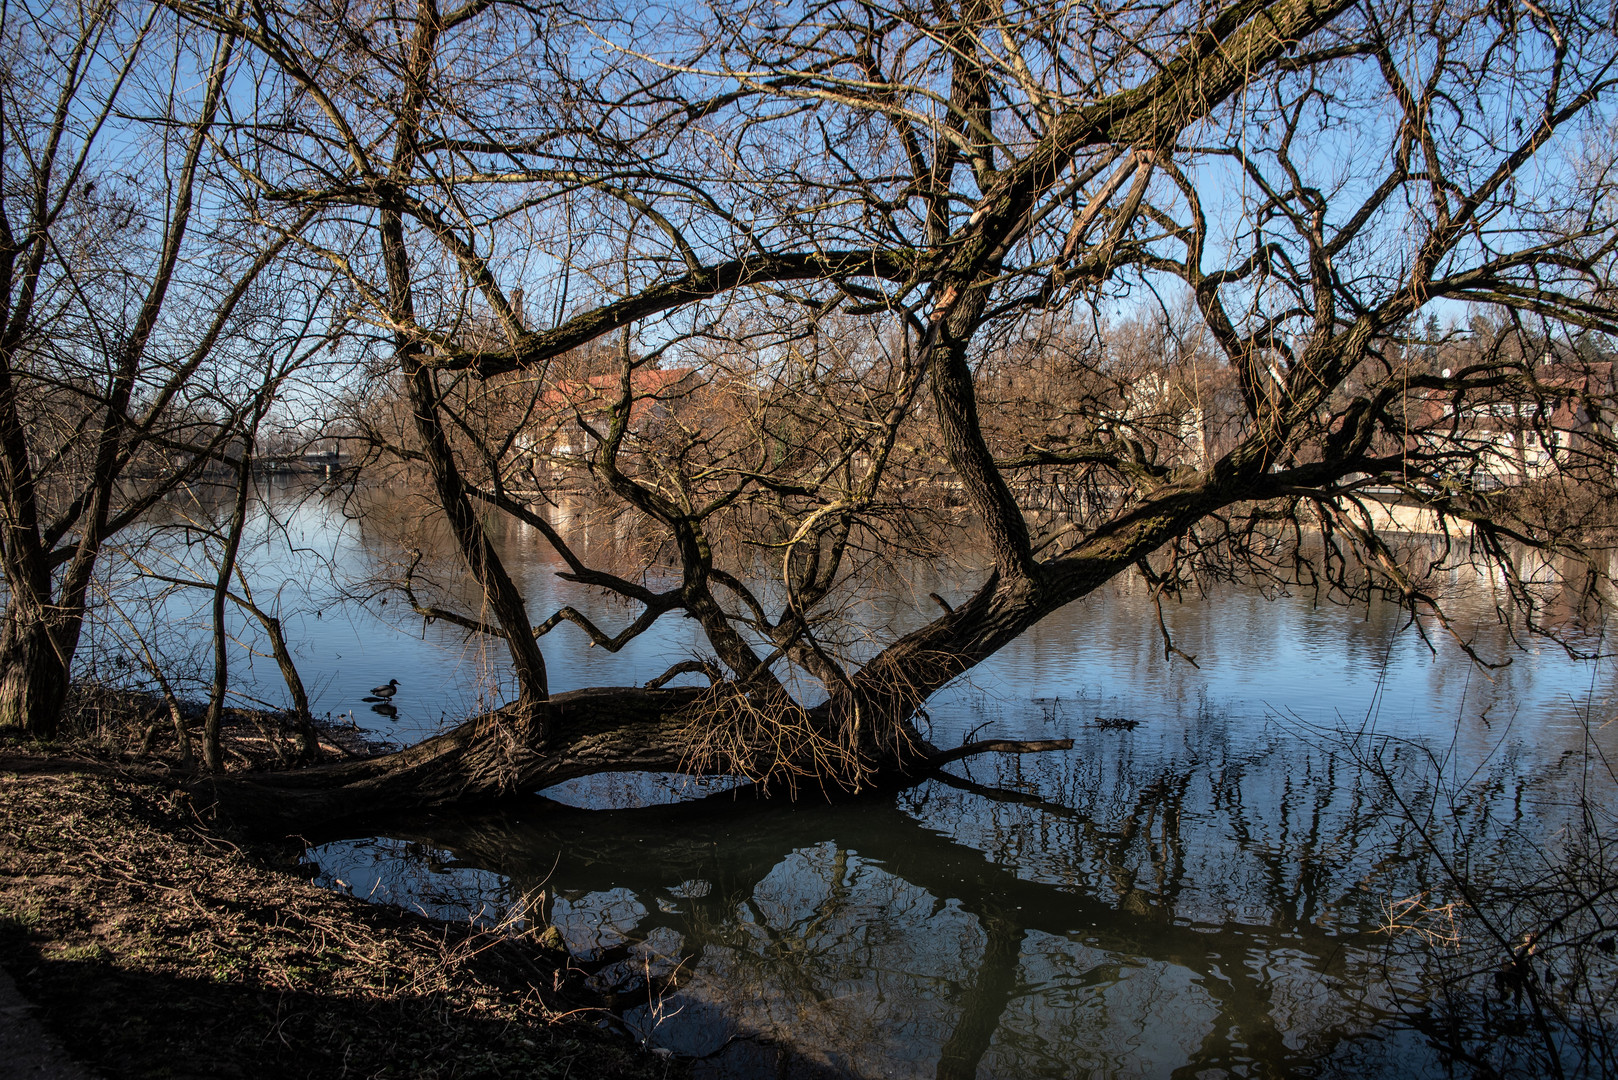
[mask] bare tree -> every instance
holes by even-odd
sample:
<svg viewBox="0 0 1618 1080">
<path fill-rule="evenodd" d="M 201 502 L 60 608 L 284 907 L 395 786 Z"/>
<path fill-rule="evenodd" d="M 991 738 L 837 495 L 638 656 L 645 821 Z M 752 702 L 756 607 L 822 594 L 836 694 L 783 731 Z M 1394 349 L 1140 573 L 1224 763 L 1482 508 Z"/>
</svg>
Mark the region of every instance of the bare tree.
<svg viewBox="0 0 1618 1080">
<path fill-rule="evenodd" d="M 212 167 L 213 132 L 224 105 L 237 47 L 229 34 L 196 33 L 156 7 L 72 2 L 0 11 L 0 43 L 5 59 L 0 105 L 0 501 L 4 520 L 0 552 L 8 593 L 0 644 L 0 725 L 48 736 L 55 730 L 103 546 L 221 452 L 250 408 L 229 384 L 258 333 L 281 316 L 255 292 L 298 224 L 290 218 L 285 229 L 255 214 Z"/>
<path fill-rule="evenodd" d="M 1512 573 L 1526 611 L 1537 603 L 1523 553 L 1578 554 L 1605 540 L 1591 521 L 1553 526 L 1525 495 L 1552 485 L 1604 492 L 1612 481 L 1612 376 L 1579 343 L 1617 329 L 1608 300 L 1615 209 L 1602 147 L 1618 54 L 1611 29 L 1578 8 L 1289 0 L 1078 8 L 968 2 L 952 7 L 831 0 L 788 9 L 576 14 L 476 1 L 451 10 L 257 5 L 250 11 L 172 0 L 174 9 L 257 50 L 287 121 L 241 153 L 266 197 L 324 215 L 309 242 L 347 276 L 381 363 L 399 372 L 415 431 L 397 450 L 425 466 L 486 607 L 461 621 L 505 640 L 519 680 L 518 707 L 382 761 L 344 766 L 297 781 L 324 810 L 500 793 L 603 769 L 701 768 L 851 787 L 909 779 L 965 754 L 1046 744 L 929 745 L 911 722 L 931 694 L 1056 610 L 1122 573 L 1144 573 L 1160 597 L 1199 573 L 1257 573 L 1342 593 L 1389 591 L 1418 611 L 1443 612 L 1390 537 L 1379 499 L 1394 491 L 1458 532 L 1455 558 L 1489 558 Z M 917 521 L 916 481 L 969 507 L 991 564 L 978 587 L 922 628 L 860 654 L 838 650 L 826 627 L 859 564 L 850 551 L 893 538 L 896 516 Z M 676 610 L 699 622 L 718 662 L 708 689 L 623 688 L 549 697 L 536 636 L 566 621 L 615 646 Z M 559 469 L 581 471 L 668 545 L 679 582 L 667 591 L 592 566 L 535 507 Z M 506 511 L 547 535 L 575 582 L 641 605 L 617 633 L 564 608 L 535 626 L 473 511 L 479 503 Z M 1510 329 L 1458 370 L 1435 370 L 1416 330 L 1423 316 L 1470 303 L 1501 311 Z M 1507 399 L 1537 435 L 1536 472 L 1493 490 L 1476 480 L 1481 434 Z M 692 368 L 702 393 L 647 378 L 658 366 Z M 585 387 L 550 364 L 595 349 Z M 777 569 L 769 591 L 748 584 L 762 549 Z M 786 668 L 813 675 L 824 693 L 796 698 Z M 502 414 L 466 380 L 501 381 Z M 660 402 L 672 419 L 655 432 L 642 421 Z M 733 541 L 744 519 L 757 543 Z"/>
</svg>

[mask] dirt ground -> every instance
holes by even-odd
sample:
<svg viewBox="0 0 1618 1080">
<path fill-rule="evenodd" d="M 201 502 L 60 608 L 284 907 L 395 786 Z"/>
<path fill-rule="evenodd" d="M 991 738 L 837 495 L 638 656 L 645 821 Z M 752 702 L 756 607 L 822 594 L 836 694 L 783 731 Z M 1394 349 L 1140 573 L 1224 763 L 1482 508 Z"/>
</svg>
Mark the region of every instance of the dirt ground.
<svg viewBox="0 0 1618 1080">
<path fill-rule="evenodd" d="M 34 1015 L 35 1007 L 23 997 L 6 971 L 0 967 L 0 1064 L 0 1074 L 22 1080 L 90 1080 L 92 1074 L 70 1057 L 57 1039 L 41 1027 Z"/>
<path fill-rule="evenodd" d="M 10 973 L 39 1023 L 79 1061 L 108 1077 L 626 1077 L 665 1077 L 680 1069 L 601 1029 L 605 1016 L 568 971 L 566 954 L 553 950 L 542 926 L 485 930 L 439 922 L 330 892 L 309 883 L 295 850 L 255 846 L 199 817 L 188 797 L 162 780 L 162 770 L 81 753 L 0 746 L 0 966 Z M 3 1076 L 23 1059 L 0 1061 Z"/>
</svg>

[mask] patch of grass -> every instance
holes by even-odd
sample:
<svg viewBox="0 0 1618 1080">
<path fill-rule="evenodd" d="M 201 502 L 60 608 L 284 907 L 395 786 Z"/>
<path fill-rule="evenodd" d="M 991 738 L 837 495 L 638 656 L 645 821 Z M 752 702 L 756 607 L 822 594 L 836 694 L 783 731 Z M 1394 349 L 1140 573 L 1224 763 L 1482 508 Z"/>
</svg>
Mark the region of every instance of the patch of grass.
<svg viewBox="0 0 1618 1080">
<path fill-rule="evenodd" d="M 97 942 L 83 945 L 62 945 L 50 951 L 49 955 L 52 960 L 60 962 L 91 961 L 103 959 L 108 955 L 105 949 Z"/>
<path fill-rule="evenodd" d="M 27 930 L 37 926 L 41 918 L 40 906 L 36 903 L 23 903 L 16 906 L 0 906 L 0 924 L 11 923 L 16 929 Z"/>
</svg>

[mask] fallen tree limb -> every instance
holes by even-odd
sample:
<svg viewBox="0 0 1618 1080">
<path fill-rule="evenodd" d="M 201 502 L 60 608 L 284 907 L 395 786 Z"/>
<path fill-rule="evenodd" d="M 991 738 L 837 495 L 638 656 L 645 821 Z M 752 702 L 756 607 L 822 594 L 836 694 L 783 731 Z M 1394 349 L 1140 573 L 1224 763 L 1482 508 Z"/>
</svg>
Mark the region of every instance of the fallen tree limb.
<svg viewBox="0 0 1618 1080">
<path fill-rule="evenodd" d="M 369 759 L 276 772 L 201 778 L 190 787 L 200 799 L 249 829 L 290 830 L 306 823 L 490 800 L 533 791 L 585 775 L 629 771 L 680 771 L 690 743 L 689 728 L 694 722 L 688 709 L 706 690 L 689 687 L 649 689 L 626 687 L 577 690 L 550 698 L 547 736 L 538 741 L 513 709 L 488 713 L 397 753 Z"/>
<path fill-rule="evenodd" d="M 926 759 L 923 767 L 927 771 L 933 771 L 948 763 L 984 753 L 995 752 L 1023 754 L 1067 750 L 1073 747 L 1073 739 L 1024 740 L 990 739 L 967 743 L 955 748 L 932 755 Z"/>
<path fill-rule="evenodd" d="M 518 711 L 499 709 L 399 752 L 378 757 L 291 770 L 201 777 L 189 786 L 201 801 L 248 829 L 286 833 L 336 820 L 490 801 L 528 793 L 584 776 L 616 772 L 689 772 L 697 767 L 691 752 L 715 717 L 710 689 L 694 687 L 612 687 L 572 691 L 550 699 L 544 736 L 525 726 Z M 928 744 L 906 765 L 878 763 L 881 786 L 900 786 L 922 779 L 949 762 L 987 752 L 1028 753 L 1070 749 L 1073 741 L 989 739 L 938 752 Z M 709 760 L 700 761 L 701 771 L 749 775 L 744 763 Z"/>
</svg>

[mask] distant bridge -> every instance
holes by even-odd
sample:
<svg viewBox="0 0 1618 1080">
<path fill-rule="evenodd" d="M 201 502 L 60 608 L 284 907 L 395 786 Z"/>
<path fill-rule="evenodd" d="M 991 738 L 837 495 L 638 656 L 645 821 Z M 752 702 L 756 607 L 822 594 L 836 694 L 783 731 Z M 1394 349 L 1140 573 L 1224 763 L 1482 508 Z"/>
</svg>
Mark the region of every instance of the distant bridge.
<svg viewBox="0 0 1618 1080">
<path fill-rule="evenodd" d="M 253 459 L 253 465 L 255 474 L 289 474 L 332 477 L 344 471 L 351 464 L 351 455 L 338 451 L 322 451 L 298 454 L 267 455 Z"/>
</svg>

